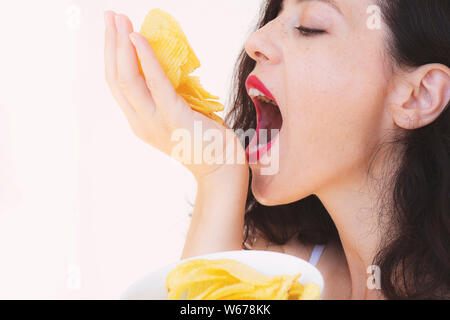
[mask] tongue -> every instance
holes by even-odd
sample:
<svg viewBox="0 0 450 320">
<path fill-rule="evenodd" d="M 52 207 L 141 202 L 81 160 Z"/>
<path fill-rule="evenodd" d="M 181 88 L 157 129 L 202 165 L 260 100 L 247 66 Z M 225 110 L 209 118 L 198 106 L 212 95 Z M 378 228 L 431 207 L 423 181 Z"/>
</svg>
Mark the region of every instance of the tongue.
<svg viewBox="0 0 450 320">
<path fill-rule="evenodd" d="M 264 102 L 265 101 L 260 101 L 261 108 L 260 113 L 259 126 L 259 130 L 266 129 L 267 135 L 267 144 L 273 139 L 271 129 L 281 129 L 282 123 L 282 119 L 280 111 L 278 107 L 272 104 Z M 260 144 L 265 142 L 263 136 Z M 277 132 L 274 132 L 275 136 Z"/>
</svg>

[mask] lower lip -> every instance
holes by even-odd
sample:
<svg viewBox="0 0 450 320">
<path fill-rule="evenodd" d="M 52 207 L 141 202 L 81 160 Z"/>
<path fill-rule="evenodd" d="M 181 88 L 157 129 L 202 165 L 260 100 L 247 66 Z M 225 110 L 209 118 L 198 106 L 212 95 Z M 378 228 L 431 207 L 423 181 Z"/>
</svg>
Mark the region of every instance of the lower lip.
<svg viewBox="0 0 450 320">
<path fill-rule="evenodd" d="M 247 146 L 246 150 L 247 162 L 251 159 L 256 159 L 256 161 L 259 161 L 263 155 L 265 155 L 271 148 L 271 147 L 276 141 L 279 137 L 279 132 L 274 136 L 268 144 L 269 145 L 261 145 L 257 150 L 255 147 L 257 144 L 258 131 L 256 131 L 256 132 L 248 146 Z"/>
</svg>

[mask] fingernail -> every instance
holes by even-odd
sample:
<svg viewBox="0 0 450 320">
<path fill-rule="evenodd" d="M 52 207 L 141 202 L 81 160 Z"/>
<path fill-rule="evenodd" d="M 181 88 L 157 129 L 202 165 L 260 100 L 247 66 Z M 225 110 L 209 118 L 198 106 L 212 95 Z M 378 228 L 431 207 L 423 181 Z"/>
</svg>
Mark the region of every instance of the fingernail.
<svg viewBox="0 0 450 320">
<path fill-rule="evenodd" d="M 115 15 L 115 17 L 116 27 L 119 33 L 127 33 L 127 29 L 126 22 L 123 17 L 119 15 Z"/>
</svg>

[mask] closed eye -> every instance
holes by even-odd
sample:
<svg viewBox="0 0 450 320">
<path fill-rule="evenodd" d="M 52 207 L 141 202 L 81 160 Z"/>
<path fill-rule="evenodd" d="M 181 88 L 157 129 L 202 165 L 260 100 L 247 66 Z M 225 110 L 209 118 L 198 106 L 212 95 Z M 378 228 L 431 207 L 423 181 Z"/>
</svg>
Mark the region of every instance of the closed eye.
<svg viewBox="0 0 450 320">
<path fill-rule="evenodd" d="M 295 28 L 302 34 L 300 35 L 307 36 L 313 36 L 323 34 L 327 32 L 324 30 L 318 29 L 314 29 L 308 28 L 301 26 Z"/>
</svg>

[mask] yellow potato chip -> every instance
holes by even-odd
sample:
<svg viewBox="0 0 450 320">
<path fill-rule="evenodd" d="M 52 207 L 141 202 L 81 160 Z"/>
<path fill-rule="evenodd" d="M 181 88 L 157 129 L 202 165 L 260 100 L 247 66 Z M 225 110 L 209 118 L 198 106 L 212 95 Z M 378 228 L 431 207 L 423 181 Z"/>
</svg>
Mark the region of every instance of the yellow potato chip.
<svg viewBox="0 0 450 320">
<path fill-rule="evenodd" d="M 180 91 L 193 94 L 194 96 L 198 98 L 209 99 L 214 99 L 216 100 L 220 98 L 218 97 L 213 95 L 206 91 L 202 86 L 200 82 L 200 78 L 197 76 L 188 76 L 184 81 L 183 85 L 179 88 Z M 193 90 L 190 93 L 189 90 Z"/>
<path fill-rule="evenodd" d="M 216 121 L 223 125 L 224 124 L 224 120 L 219 116 L 213 113 L 210 113 L 206 115 L 208 117 L 215 121 Z"/>
<path fill-rule="evenodd" d="M 222 270 L 212 269 L 205 269 L 198 265 L 194 264 L 195 265 L 183 266 L 179 268 L 175 268 L 168 276 L 166 280 L 166 286 L 169 288 L 188 282 L 194 282 L 210 280 L 219 279 L 225 279 L 229 277 L 228 273 Z"/>
<path fill-rule="evenodd" d="M 197 98 L 194 97 L 183 93 L 180 93 L 180 96 L 183 97 L 193 110 L 198 111 L 206 115 L 208 113 L 213 112 L 205 106 L 202 102 L 202 101 Z"/>
<path fill-rule="evenodd" d="M 218 283 L 225 282 L 229 279 L 225 276 L 206 275 L 199 277 L 192 275 L 193 280 L 185 279 L 179 282 L 175 282 L 174 286 L 168 288 L 168 300 L 178 300 L 185 291 L 196 284 L 199 284 L 203 282 L 211 282 Z"/>
<path fill-rule="evenodd" d="M 215 110 L 215 112 L 222 111 L 224 110 L 223 105 L 216 101 L 210 100 L 204 100 L 203 99 L 202 104 L 206 106 L 210 109 Z"/>
<path fill-rule="evenodd" d="M 318 285 L 314 283 L 310 283 L 305 286 L 303 291 L 300 295 L 298 299 L 299 300 L 315 300 L 319 299 L 321 293 Z"/>
<path fill-rule="evenodd" d="M 177 91 L 179 94 L 183 94 L 187 95 L 200 99 L 202 98 L 202 96 L 200 92 L 196 87 L 192 85 L 192 80 L 189 79 L 193 76 L 187 76 L 189 77 L 185 78 L 178 88 Z"/>
<path fill-rule="evenodd" d="M 303 292 L 304 288 L 302 284 L 298 281 L 293 284 L 288 293 L 289 293 L 288 301 L 289 300 L 298 300 L 300 296 Z"/>
<path fill-rule="evenodd" d="M 224 286 L 221 287 L 221 288 L 214 291 L 205 297 L 206 300 L 220 300 L 230 295 L 240 292 L 245 292 L 249 293 L 255 289 L 256 288 L 252 285 L 247 283 L 241 283 L 236 283 Z"/>
<path fill-rule="evenodd" d="M 298 279 L 300 277 L 300 273 L 296 275 L 290 276 L 283 276 L 283 281 L 281 282 L 281 286 L 277 293 L 274 297 L 274 300 L 288 300 L 289 294 L 289 290 L 294 284 Z"/>
<path fill-rule="evenodd" d="M 219 259 L 215 260 L 201 259 L 191 259 L 180 264 L 170 272 L 166 280 L 169 299 L 181 299 L 183 292 L 187 291 L 186 299 L 223 300 L 293 300 L 316 299 L 320 298 L 320 289 L 318 285 L 311 283 L 305 286 L 298 282 L 300 274 L 271 276 L 265 275 L 243 263 L 230 259 Z"/>
<path fill-rule="evenodd" d="M 195 70 L 200 67 L 200 62 L 198 58 L 195 54 L 178 22 L 168 13 L 158 9 L 154 9 L 149 11 L 141 27 L 140 32 L 149 42 L 158 60 L 178 94 L 182 96 L 190 106 L 194 110 L 202 113 L 208 117 L 222 124 L 223 124 L 223 119 L 212 113 L 225 110 L 223 105 L 217 101 L 219 97 L 212 95 L 202 87 L 199 77 L 190 75 Z"/>
<path fill-rule="evenodd" d="M 206 115 L 213 112 L 222 111 L 220 106 L 216 105 L 214 102 L 205 100 L 201 100 L 192 96 L 182 93 L 180 93 L 180 96 L 183 97 L 193 110 L 195 110 L 203 113 Z"/>
<path fill-rule="evenodd" d="M 182 71 L 180 67 L 185 64 L 188 58 L 188 54 L 186 50 L 186 45 L 180 40 L 176 38 L 172 37 L 167 37 L 167 38 L 150 42 L 153 46 L 161 48 L 161 50 L 157 50 L 155 54 L 166 73 L 173 86 L 176 88 L 180 85 L 180 82 L 182 78 Z"/>
<path fill-rule="evenodd" d="M 280 288 L 280 284 L 277 280 L 272 285 L 266 286 L 255 286 L 255 289 L 251 292 L 239 292 L 225 297 L 226 300 L 273 300 L 277 293 Z"/>
<path fill-rule="evenodd" d="M 189 43 L 179 23 L 168 13 L 160 9 L 151 9 L 148 13 L 141 27 L 140 31 L 147 39 L 164 38 L 171 36 L 177 38 L 187 45 L 189 60 L 184 68 L 184 72 L 188 74 L 192 72 L 200 66 L 200 63 Z"/>
<path fill-rule="evenodd" d="M 243 263 L 229 259 L 219 259 L 214 261 L 214 263 L 211 267 L 219 268 L 227 272 L 232 276 L 244 282 L 254 285 L 270 285 L 278 277 L 271 277 L 264 274 L 254 269 Z"/>
<path fill-rule="evenodd" d="M 191 285 L 188 290 L 187 296 L 187 300 L 203 300 L 208 295 L 212 292 L 220 288 L 233 283 L 227 280 L 223 280 L 225 281 L 210 281 L 198 282 Z"/>
</svg>

